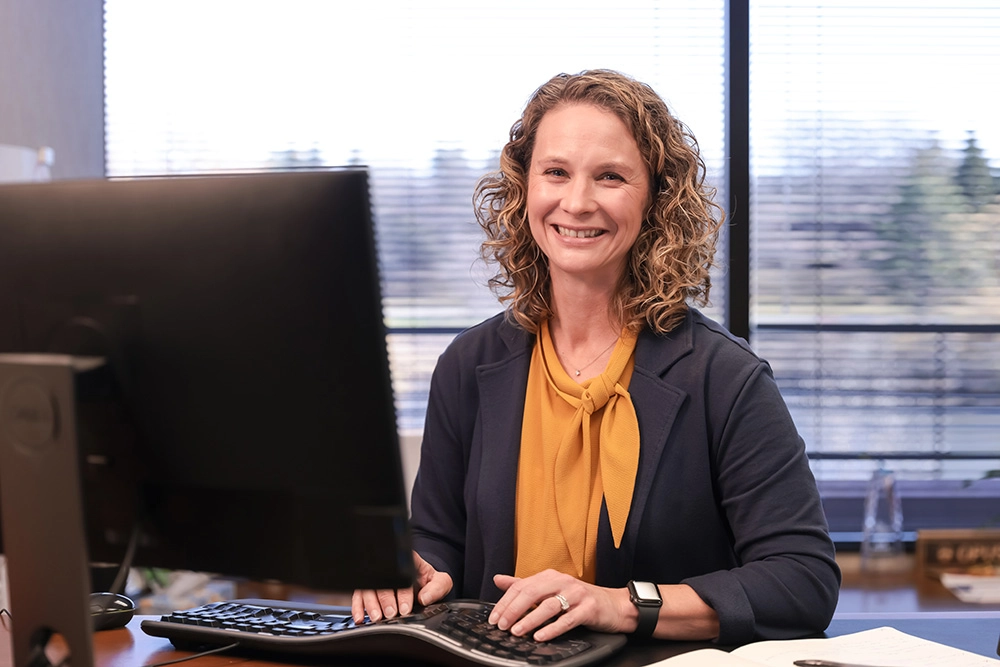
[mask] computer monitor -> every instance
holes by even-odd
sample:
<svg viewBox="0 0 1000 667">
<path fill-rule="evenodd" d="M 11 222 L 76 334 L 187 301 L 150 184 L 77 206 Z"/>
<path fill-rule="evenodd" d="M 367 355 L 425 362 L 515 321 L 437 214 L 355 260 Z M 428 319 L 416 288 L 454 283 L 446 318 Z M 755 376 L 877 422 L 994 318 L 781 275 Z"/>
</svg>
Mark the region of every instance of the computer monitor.
<svg viewBox="0 0 1000 667">
<path fill-rule="evenodd" d="M 37 604 L 59 578 L 44 568 L 68 569 L 52 550 L 71 552 L 82 534 L 89 561 L 121 562 L 131 554 L 133 564 L 299 584 L 324 591 L 407 586 L 413 579 L 407 512 L 388 360 L 367 175 L 362 168 L 75 181 L 0 186 L 0 466 L 0 493 L 15 634 Z M 89 590 L 86 564 L 71 554 L 68 586 L 73 600 Z M 13 555 L 27 547 L 43 553 Z"/>
</svg>

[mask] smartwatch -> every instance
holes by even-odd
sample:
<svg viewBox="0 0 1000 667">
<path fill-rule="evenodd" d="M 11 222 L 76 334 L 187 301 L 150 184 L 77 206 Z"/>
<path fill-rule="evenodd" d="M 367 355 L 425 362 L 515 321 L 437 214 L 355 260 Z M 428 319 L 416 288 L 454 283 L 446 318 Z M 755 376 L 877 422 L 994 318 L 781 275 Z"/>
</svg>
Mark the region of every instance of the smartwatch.
<svg viewBox="0 0 1000 667">
<path fill-rule="evenodd" d="M 637 607 L 639 614 L 638 626 L 632 636 L 647 638 L 651 637 L 658 621 L 659 611 L 662 604 L 662 598 L 658 586 L 651 582 L 630 580 L 627 585 L 631 602 Z"/>
</svg>

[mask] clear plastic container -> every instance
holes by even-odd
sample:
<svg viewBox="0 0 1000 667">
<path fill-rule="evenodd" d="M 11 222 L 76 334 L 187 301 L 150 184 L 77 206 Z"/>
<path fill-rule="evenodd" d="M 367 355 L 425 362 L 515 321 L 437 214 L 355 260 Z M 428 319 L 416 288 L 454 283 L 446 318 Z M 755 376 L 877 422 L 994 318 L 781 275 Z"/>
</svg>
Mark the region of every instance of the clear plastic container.
<svg viewBox="0 0 1000 667">
<path fill-rule="evenodd" d="M 44 182 L 51 181 L 52 176 L 51 169 L 54 163 L 54 151 L 51 147 L 43 146 L 38 149 L 36 163 L 33 171 L 32 180 L 39 182 Z"/>
<path fill-rule="evenodd" d="M 881 466 L 874 473 L 868 485 L 865 499 L 861 549 L 861 567 L 864 572 L 900 572 L 908 566 L 904 550 L 903 516 L 901 500 L 895 474 Z"/>
</svg>

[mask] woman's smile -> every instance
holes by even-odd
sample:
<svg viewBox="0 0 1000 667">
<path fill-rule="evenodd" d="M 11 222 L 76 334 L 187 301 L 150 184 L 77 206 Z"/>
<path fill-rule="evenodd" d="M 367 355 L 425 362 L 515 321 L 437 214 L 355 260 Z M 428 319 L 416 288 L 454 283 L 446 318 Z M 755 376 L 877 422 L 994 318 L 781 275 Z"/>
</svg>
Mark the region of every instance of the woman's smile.
<svg viewBox="0 0 1000 667">
<path fill-rule="evenodd" d="M 594 238 L 605 233 L 604 230 L 598 229 L 574 229 L 557 225 L 553 225 L 559 235 L 572 238 Z"/>
</svg>

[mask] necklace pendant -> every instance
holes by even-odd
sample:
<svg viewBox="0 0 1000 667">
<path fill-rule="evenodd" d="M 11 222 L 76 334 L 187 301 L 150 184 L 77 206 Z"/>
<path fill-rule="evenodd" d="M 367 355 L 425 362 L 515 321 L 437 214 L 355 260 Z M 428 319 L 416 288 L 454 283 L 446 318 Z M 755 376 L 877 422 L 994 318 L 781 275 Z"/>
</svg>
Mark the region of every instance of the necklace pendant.
<svg viewBox="0 0 1000 667">
<path fill-rule="evenodd" d="M 581 374 L 581 370 L 576 370 L 575 372 L 575 376 L 580 376 Z"/>
</svg>

